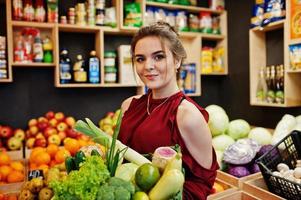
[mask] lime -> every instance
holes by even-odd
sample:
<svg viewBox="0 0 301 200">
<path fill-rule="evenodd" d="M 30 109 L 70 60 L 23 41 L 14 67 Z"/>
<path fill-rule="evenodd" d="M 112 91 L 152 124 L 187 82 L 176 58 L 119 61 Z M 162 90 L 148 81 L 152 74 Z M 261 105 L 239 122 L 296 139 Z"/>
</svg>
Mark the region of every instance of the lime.
<svg viewBox="0 0 301 200">
<path fill-rule="evenodd" d="M 150 163 L 145 163 L 138 168 L 135 175 L 135 181 L 138 186 L 144 191 L 147 191 L 151 189 L 156 183 L 159 179 L 160 177 L 160 173 L 158 167 L 155 166 Z"/>
<path fill-rule="evenodd" d="M 149 200 L 149 199 L 148 195 L 144 192 L 138 191 L 140 192 L 136 192 L 134 195 L 132 200 Z"/>
</svg>

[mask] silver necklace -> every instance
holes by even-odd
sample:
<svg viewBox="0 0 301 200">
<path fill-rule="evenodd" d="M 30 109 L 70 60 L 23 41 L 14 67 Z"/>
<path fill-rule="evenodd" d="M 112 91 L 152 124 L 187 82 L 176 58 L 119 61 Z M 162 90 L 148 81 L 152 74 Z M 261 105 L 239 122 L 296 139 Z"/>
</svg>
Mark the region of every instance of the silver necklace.
<svg viewBox="0 0 301 200">
<path fill-rule="evenodd" d="M 152 112 L 154 111 L 169 100 L 171 96 L 174 96 L 172 95 L 167 98 L 165 99 L 167 100 L 165 100 L 157 106 L 154 108 Z M 146 111 L 147 109 L 147 114 L 150 115 L 151 113 L 149 109 L 149 103 L 151 92 L 148 96 L 147 102 L 147 106 Z"/>
</svg>

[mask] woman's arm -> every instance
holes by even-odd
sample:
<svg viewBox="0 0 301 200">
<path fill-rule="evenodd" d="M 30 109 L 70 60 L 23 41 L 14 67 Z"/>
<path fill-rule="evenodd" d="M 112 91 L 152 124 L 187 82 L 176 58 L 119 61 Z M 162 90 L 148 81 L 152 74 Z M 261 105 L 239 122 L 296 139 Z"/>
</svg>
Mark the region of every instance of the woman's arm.
<svg viewBox="0 0 301 200">
<path fill-rule="evenodd" d="M 210 130 L 201 112 L 191 103 L 184 99 L 179 106 L 177 113 L 177 122 L 179 130 L 187 148 L 190 153 L 193 157 L 199 164 L 205 168 L 210 169 L 212 164 L 212 139 L 211 135 Z"/>
<path fill-rule="evenodd" d="M 124 114 L 128 109 L 130 105 L 133 98 L 139 98 L 142 96 L 140 95 L 135 95 L 137 96 L 133 96 L 126 99 L 122 102 L 121 107 L 122 114 Z"/>
</svg>

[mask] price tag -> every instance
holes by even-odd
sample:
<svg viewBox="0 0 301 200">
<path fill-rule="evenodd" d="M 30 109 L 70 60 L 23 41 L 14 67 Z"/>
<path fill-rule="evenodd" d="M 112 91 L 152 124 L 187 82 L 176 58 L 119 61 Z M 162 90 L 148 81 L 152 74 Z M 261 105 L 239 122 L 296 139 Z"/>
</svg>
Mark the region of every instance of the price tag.
<svg viewBox="0 0 301 200">
<path fill-rule="evenodd" d="M 28 176 L 28 180 L 32 180 L 30 179 L 41 177 L 43 180 L 43 172 L 44 171 L 40 170 L 36 169 L 38 170 L 33 170 L 29 171 Z"/>
</svg>

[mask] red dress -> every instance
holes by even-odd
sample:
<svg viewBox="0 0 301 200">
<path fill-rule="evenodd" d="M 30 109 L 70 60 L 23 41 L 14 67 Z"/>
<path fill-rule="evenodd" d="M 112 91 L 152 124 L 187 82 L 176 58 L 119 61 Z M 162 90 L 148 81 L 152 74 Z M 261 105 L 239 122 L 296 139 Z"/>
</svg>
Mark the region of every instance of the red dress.
<svg viewBox="0 0 301 200">
<path fill-rule="evenodd" d="M 198 164 L 188 151 L 178 129 L 176 118 L 177 109 L 182 100 L 185 99 L 194 104 L 200 111 L 203 115 L 206 121 L 208 121 L 208 114 L 204 109 L 199 106 L 192 100 L 181 92 L 178 92 L 170 97 L 166 102 L 163 102 L 167 99 L 154 99 L 150 98 L 149 105 L 151 114 L 149 116 L 146 111 L 148 94 L 143 96 L 138 99 L 133 99 L 128 109 L 124 114 L 119 135 L 119 140 L 123 143 L 129 146 L 141 154 L 153 153 L 157 147 L 164 146 L 171 146 L 178 144 L 181 146 L 183 163 L 183 167 L 185 168 L 185 180 L 183 196 L 183 200 L 205 200 L 209 194 L 216 177 L 216 171 L 218 168 L 215 153 L 213 150 L 213 161 L 211 169 L 207 169 Z"/>
</svg>

